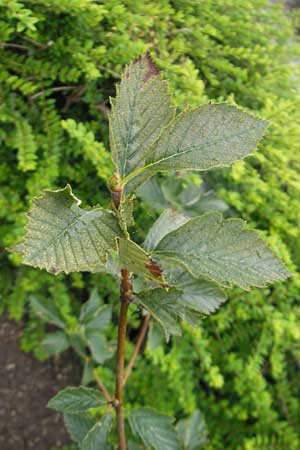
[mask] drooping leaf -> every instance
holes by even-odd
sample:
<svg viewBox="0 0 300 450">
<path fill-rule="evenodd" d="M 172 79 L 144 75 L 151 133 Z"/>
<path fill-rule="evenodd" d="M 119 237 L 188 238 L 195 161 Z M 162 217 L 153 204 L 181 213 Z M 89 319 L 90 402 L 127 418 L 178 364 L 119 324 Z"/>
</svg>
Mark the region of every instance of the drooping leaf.
<svg viewBox="0 0 300 450">
<path fill-rule="evenodd" d="M 134 242 L 128 239 L 124 239 L 120 238 L 119 241 L 119 249 L 120 261 L 121 267 L 126 268 L 130 271 L 141 276 L 142 277 L 153 281 L 157 284 L 164 284 L 164 280 L 162 274 L 162 272 L 157 262 L 151 258 L 150 254 L 146 253 L 144 249 Z"/>
<path fill-rule="evenodd" d="M 207 442 L 207 430 L 203 415 L 202 415 L 198 409 L 188 418 L 180 420 L 176 426 L 178 433 L 180 439 L 184 447 L 184 450 L 200 450 Z"/>
<path fill-rule="evenodd" d="M 204 279 L 199 278 L 195 278 L 187 271 L 181 267 L 174 264 L 175 263 L 168 264 L 162 263 L 167 281 L 169 285 L 181 290 L 181 302 L 191 309 L 204 314 L 210 314 L 217 310 L 220 306 L 220 305 L 226 301 L 227 297 L 223 290 L 221 289 L 213 283 Z"/>
<path fill-rule="evenodd" d="M 242 111 L 235 106 L 224 103 L 222 104 L 208 104 L 193 110 L 183 112 L 174 119 L 161 135 L 155 146 L 149 154 L 146 161 L 146 169 L 153 172 L 162 171 L 189 170 L 198 170 L 202 171 L 221 166 L 227 166 L 234 162 L 247 156 L 254 150 L 262 137 L 267 126 L 266 122 Z"/>
<path fill-rule="evenodd" d="M 160 241 L 156 249 L 158 254 L 174 260 L 181 264 L 192 273 L 194 277 L 207 277 L 223 285 L 233 283 L 247 290 L 252 286 L 263 287 L 269 282 L 285 279 L 289 276 L 289 272 L 280 261 L 260 238 L 257 232 L 245 229 L 243 220 L 231 219 L 224 220 L 220 213 L 208 213 L 192 219 L 176 230 L 171 232 Z"/>
<path fill-rule="evenodd" d="M 79 444 L 81 443 L 87 434 L 93 427 L 95 424 L 95 419 L 86 413 L 82 414 L 75 414 L 65 413 L 64 416 L 64 422 L 68 432 L 69 432 L 70 436 L 73 440 Z"/>
<path fill-rule="evenodd" d="M 83 440 L 81 446 L 82 450 L 111 450 L 112 448 L 111 444 L 108 441 L 108 437 L 112 422 L 112 418 L 111 414 L 107 414 L 102 421 L 95 424 L 93 428 L 89 431 Z"/>
<path fill-rule="evenodd" d="M 106 402 L 102 395 L 100 391 L 94 389 L 80 386 L 82 387 L 68 387 L 61 391 L 57 394 L 49 401 L 47 406 L 52 409 L 63 412 L 68 413 L 79 413 L 87 411 L 91 408 L 100 406 Z"/>
<path fill-rule="evenodd" d="M 135 296 L 135 302 L 144 307 L 161 326 L 164 331 L 167 342 L 171 335 L 181 335 L 180 320 L 185 321 L 195 328 L 198 324 L 200 317 L 197 311 L 189 308 L 182 299 L 182 291 L 173 288 L 166 292 L 162 289 L 156 288 L 154 289 L 146 290 L 141 292 Z"/>
<path fill-rule="evenodd" d="M 159 242 L 163 239 L 162 238 L 172 231 L 178 228 L 189 220 L 185 215 L 177 212 L 170 209 L 166 209 L 159 217 L 153 225 L 149 231 L 145 240 L 143 247 L 148 251 L 154 250 Z"/>
<path fill-rule="evenodd" d="M 57 331 L 59 332 L 52 333 L 48 333 L 45 337 L 41 343 L 42 350 L 50 356 L 51 355 L 62 353 L 64 351 L 68 349 L 70 344 L 66 335 L 63 331 Z"/>
<path fill-rule="evenodd" d="M 180 447 L 177 434 L 175 429 L 173 426 L 174 419 L 173 418 L 148 408 L 140 408 L 132 411 L 129 416 L 129 422 L 132 430 L 135 436 L 139 436 L 145 444 L 145 446 L 155 450 L 180 450 Z"/>
<path fill-rule="evenodd" d="M 24 243 L 24 263 L 34 267 L 43 268 L 52 273 L 82 271 L 89 271 L 94 272 L 106 263 L 108 252 L 116 248 L 116 237 L 123 235 L 113 212 L 101 209 L 85 210 L 79 207 L 80 201 L 72 193 L 71 189 L 68 184 L 64 189 L 52 191 L 45 191 L 43 196 L 34 200 L 29 216 L 29 221 Z"/>
<path fill-rule="evenodd" d="M 87 341 L 93 357 L 98 364 L 102 364 L 108 359 L 112 357 L 113 353 L 113 348 L 109 345 L 105 336 L 99 331 L 95 329 L 90 329 L 92 330 L 87 330 L 86 335 Z"/>
<path fill-rule="evenodd" d="M 120 84 L 117 88 L 117 95 L 115 99 L 111 99 L 111 103 L 112 109 L 110 117 L 110 142 L 113 160 L 122 179 L 136 168 L 143 166 L 148 149 L 158 137 L 162 128 L 170 122 L 174 115 L 174 110 L 171 106 L 166 84 L 161 78 L 159 71 L 148 54 L 146 54 L 138 59 L 130 65 L 123 75 Z"/>
<path fill-rule="evenodd" d="M 90 297 L 87 302 L 84 303 L 81 308 L 80 315 L 80 321 L 86 323 L 91 320 L 94 316 L 95 312 L 101 307 L 102 303 L 97 289 L 93 289 L 91 293 Z"/>
<path fill-rule="evenodd" d="M 30 298 L 30 302 L 33 309 L 36 314 L 46 321 L 55 325 L 60 328 L 65 328 L 66 325 L 62 319 L 60 315 L 60 313 L 58 309 L 54 303 L 50 301 L 44 301 L 38 298 L 38 297 L 33 296 Z"/>
</svg>

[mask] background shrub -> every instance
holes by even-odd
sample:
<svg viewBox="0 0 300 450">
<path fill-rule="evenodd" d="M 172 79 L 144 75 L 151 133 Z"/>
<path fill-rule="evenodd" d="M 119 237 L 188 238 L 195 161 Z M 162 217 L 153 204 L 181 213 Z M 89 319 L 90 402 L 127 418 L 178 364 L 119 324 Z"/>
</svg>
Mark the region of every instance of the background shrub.
<svg viewBox="0 0 300 450">
<path fill-rule="evenodd" d="M 299 365 L 300 357 L 299 259 L 300 169 L 299 128 L 300 117 L 298 41 L 294 33 L 296 22 L 280 2 L 275 4 L 265 0 L 164 0 L 160 1 L 118 0 L 37 0 L 33 1 L 1 0 L 0 5 L 1 79 L 0 134 L 0 215 L 1 303 L 13 319 L 27 318 L 21 347 L 43 357 L 39 344 L 44 334 L 44 325 L 28 307 L 28 299 L 33 293 L 56 303 L 65 317 L 72 322 L 72 312 L 87 298 L 92 286 L 97 286 L 104 299 L 115 300 L 116 294 L 108 277 L 85 274 L 55 277 L 21 266 L 15 254 L 8 257 L 4 249 L 20 240 L 29 201 L 45 187 L 62 187 L 69 181 L 83 201 L 88 198 L 105 206 L 109 201 L 104 188 L 111 173 L 107 129 L 108 97 L 114 93 L 114 86 L 124 65 L 147 49 L 152 49 L 158 65 L 166 71 L 176 103 L 182 107 L 203 103 L 209 99 L 234 101 L 270 120 L 271 124 L 265 140 L 254 157 L 236 164 L 231 171 L 221 170 L 207 179 L 238 214 L 264 233 L 267 239 L 294 272 L 294 277 L 286 283 L 262 291 L 254 290 L 246 296 L 237 290 L 224 308 L 204 321 L 200 330 L 189 330 L 181 341 L 174 339 L 171 346 L 148 347 L 144 359 L 140 358 L 127 393 L 128 399 L 137 404 L 154 402 L 163 411 L 181 416 L 198 406 L 205 414 L 210 436 L 207 449 L 243 450 L 278 448 L 298 449 L 300 445 Z M 147 207 L 136 212 L 137 221 L 144 226 L 155 213 Z M 103 378 L 111 383 L 111 373 L 109 367 L 103 371 Z M 134 337 L 136 322 L 134 314 L 131 319 L 131 332 Z M 149 376 L 144 378 L 145 365 Z"/>
</svg>

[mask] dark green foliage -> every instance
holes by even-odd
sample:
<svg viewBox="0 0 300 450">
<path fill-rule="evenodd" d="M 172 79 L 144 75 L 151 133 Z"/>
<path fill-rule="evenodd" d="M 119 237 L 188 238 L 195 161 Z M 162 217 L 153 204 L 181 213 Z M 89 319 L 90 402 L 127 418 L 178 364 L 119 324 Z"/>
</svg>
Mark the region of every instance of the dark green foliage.
<svg viewBox="0 0 300 450">
<path fill-rule="evenodd" d="M 294 43 L 293 26 L 282 7 L 267 0 L 206 0 L 197 4 L 192 0 L 168 2 L 106 1 L 103 6 L 87 0 L 25 2 L 13 0 L 0 8 L 1 42 L 5 43 L 1 50 L 0 167 L 0 257 L 1 269 L 0 296 L 13 318 L 20 318 L 32 292 L 55 303 L 65 319 L 72 323 L 71 304 L 79 311 L 78 299 L 87 301 L 89 288 L 96 284 L 104 299 L 115 297 L 115 287 L 108 276 L 75 275 L 54 277 L 45 273 L 18 266 L 20 260 L 13 254 L 8 259 L 3 249 L 20 241 L 29 200 L 43 188 L 63 186 L 69 180 L 84 202 L 109 204 L 104 187 L 110 173 L 106 114 L 108 96 L 114 94 L 114 86 L 124 65 L 151 45 L 157 53 L 159 65 L 166 69 L 176 101 L 181 107 L 203 103 L 209 99 L 231 99 L 269 119 L 272 123 L 265 141 L 255 158 L 236 164 L 231 172 L 217 172 L 213 181 L 226 201 L 244 218 L 261 230 L 293 270 L 299 263 L 299 135 L 300 101 L 295 89 L 299 74 L 297 59 L 299 45 Z M 198 407 L 204 412 L 210 433 L 207 450 L 274 448 L 299 449 L 299 317 L 299 277 L 297 273 L 289 282 L 260 292 L 254 291 L 242 299 L 238 290 L 219 314 L 203 322 L 203 329 L 186 333 L 183 339 L 173 340 L 171 348 L 158 347 L 147 359 L 156 364 L 149 374 L 149 365 L 141 361 L 134 374 L 128 395 L 138 406 L 149 403 L 148 380 L 143 375 L 146 371 L 153 380 L 151 396 L 158 398 L 160 410 L 173 414 L 188 414 Z M 22 343 L 23 348 L 41 355 L 38 344 L 45 332 L 32 310 Z M 140 238 L 154 213 L 139 209 L 136 217 Z M 111 373 L 109 368 L 102 377 L 109 383 Z M 132 330 L 138 325 L 132 316 Z"/>
</svg>

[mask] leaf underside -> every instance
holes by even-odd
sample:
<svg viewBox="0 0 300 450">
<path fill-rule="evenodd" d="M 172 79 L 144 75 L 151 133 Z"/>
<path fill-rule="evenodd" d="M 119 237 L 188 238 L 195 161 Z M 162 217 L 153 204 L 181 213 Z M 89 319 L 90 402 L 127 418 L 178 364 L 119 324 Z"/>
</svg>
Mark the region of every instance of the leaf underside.
<svg viewBox="0 0 300 450">
<path fill-rule="evenodd" d="M 180 450 L 179 442 L 175 428 L 173 426 L 174 419 L 170 417 L 155 411 L 149 408 L 140 408 L 132 411 L 129 416 L 129 422 L 132 430 L 135 436 L 139 436 L 147 447 L 150 447 L 156 450 Z"/>
<path fill-rule="evenodd" d="M 29 221 L 24 243 L 24 263 L 36 267 L 45 269 L 50 273 L 87 271 L 96 272 L 106 263 L 108 252 L 116 248 L 116 238 L 122 235 L 114 213 L 100 209 L 86 210 L 79 208 L 80 201 L 72 194 L 69 184 L 63 189 L 54 191 L 46 191 L 43 196 L 34 200 L 32 208 L 29 214 Z"/>
<path fill-rule="evenodd" d="M 117 94 L 115 99 L 111 99 L 111 103 L 112 109 L 110 117 L 110 142 L 113 160 L 119 172 L 122 179 L 134 170 L 144 165 L 146 156 L 149 148 L 158 137 L 163 127 L 169 123 L 174 115 L 174 109 L 171 105 L 166 82 L 162 80 L 160 73 L 148 54 L 146 54 L 131 64 L 127 69 L 123 75 L 120 84 L 117 88 Z"/>
<path fill-rule="evenodd" d="M 224 220 L 220 213 L 208 213 L 198 217 L 194 218 L 176 230 L 170 233 L 161 240 L 156 249 L 158 255 L 166 257 L 182 265 L 193 274 L 196 278 L 204 276 L 226 286 L 232 283 L 246 290 L 253 286 L 264 287 L 267 283 L 287 278 L 290 274 L 281 262 L 260 238 L 257 232 L 244 228 L 244 221 L 237 219 L 230 219 Z"/>
</svg>

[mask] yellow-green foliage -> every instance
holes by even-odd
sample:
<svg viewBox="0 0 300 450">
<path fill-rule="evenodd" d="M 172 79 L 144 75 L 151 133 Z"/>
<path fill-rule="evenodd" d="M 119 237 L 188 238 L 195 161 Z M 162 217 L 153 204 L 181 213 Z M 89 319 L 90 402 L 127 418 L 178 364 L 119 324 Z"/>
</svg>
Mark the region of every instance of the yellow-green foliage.
<svg viewBox="0 0 300 450">
<path fill-rule="evenodd" d="M 77 275 L 57 278 L 26 268 L 19 268 L 16 256 L 7 256 L 3 249 L 20 240 L 29 200 L 46 187 L 63 187 L 69 180 L 76 190 L 80 188 L 80 196 L 105 205 L 109 200 L 103 193 L 111 169 L 107 153 L 107 116 L 108 96 L 114 94 L 114 86 L 124 65 L 147 49 L 151 49 L 158 65 L 166 71 L 176 103 L 182 107 L 203 103 L 210 99 L 234 101 L 271 121 L 266 139 L 255 156 L 234 166 L 233 170 L 220 170 L 209 180 L 238 214 L 261 230 L 296 275 L 287 283 L 245 295 L 238 291 L 217 314 L 204 321 L 199 332 L 185 332 L 183 340 L 175 339 L 170 347 L 147 351 L 147 360 L 140 361 L 126 395 L 135 403 L 157 404 L 161 410 L 174 414 L 190 413 L 196 405 L 205 413 L 210 435 L 209 450 L 261 450 L 273 448 L 295 450 L 300 449 L 300 391 L 299 386 L 300 334 L 300 281 L 298 271 L 300 259 L 299 195 L 300 141 L 299 131 L 300 115 L 298 45 L 292 21 L 283 5 L 265 0 L 148 0 L 105 0 L 101 2 L 90 0 L 0 0 L 0 35 L 1 47 L 0 68 L 1 98 L 0 115 L 0 261 L 1 267 L 0 296 L 11 316 L 18 319 L 28 307 L 28 297 L 33 294 L 53 299 L 67 318 L 70 314 L 70 305 L 87 298 L 89 286 L 96 284 L 105 298 L 115 299 L 111 281 L 100 276 Z M 29 310 L 30 318 L 22 343 L 24 350 L 34 349 L 39 356 L 38 343 L 44 332 L 41 324 Z M 138 223 L 146 224 L 149 216 L 146 211 L 139 211 Z M 146 364 L 149 376 L 145 379 Z"/>
</svg>

